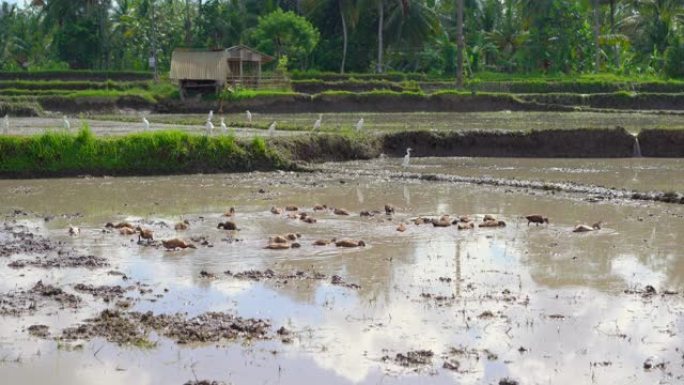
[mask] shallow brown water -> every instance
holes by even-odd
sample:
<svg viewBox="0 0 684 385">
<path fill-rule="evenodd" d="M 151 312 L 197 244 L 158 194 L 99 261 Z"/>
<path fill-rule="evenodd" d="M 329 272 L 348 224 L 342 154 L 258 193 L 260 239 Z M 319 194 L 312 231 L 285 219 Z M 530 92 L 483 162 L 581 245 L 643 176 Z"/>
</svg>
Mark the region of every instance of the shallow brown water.
<svg viewBox="0 0 684 385">
<path fill-rule="evenodd" d="M 122 278 L 106 274 L 111 269 L 122 271 L 133 280 L 149 284 L 154 293 L 134 296 L 133 310 L 163 313 L 182 311 L 193 315 L 210 310 L 234 312 L 240 316 L 266 318 L 295 332 L 291 345 L 279 341 L 229 342 L 184 346 L 153 334 L 154 348 L 121 347 L 100 339 L 82 342 L 82 348 L 29 336 L 25 327 L 38 323 L 48 324 L 53 335 L 111 305 L 82 294 L 84 302 L 79 309 L 61 310 L 49 305 L 25 317 L 0 316 L 0 376 L 8 383 L 77 384 L 180 384 L 195 378 L 237 383 L 366 383 L 496 383 L 506 376 L 524 384 L 631 383 L 681 383 L 684 379 L 681 336 L 684 331 L 684 270 L 681 237 L 684 232 L 684 208 L 680 205 L 621 202 L 587 203 L 578 196 L 456 184 L 388 180 L 381 176 L 350 179 L 348 174 L 300 174 L 258 173 L 234 175 L 0 181 L 0 207 L 5 214 L 19 208 L 30 213 L 11 218 L 50 238 L 109 260 L 109 269 L 10 269 L 6 263 L 28 256 L 0 257 L 0 293 L 30 287 L 39 279 L 73 292 L 74 283 L 119 284 Z M 188 218 L 192 228 L 180 236 L 205 235 L 215 247 L 177 252 L 139 246 L 128 237 L 100 232 L 105 222 L 125 219 L 172 223 Z M 495 214 L 507 222 L 506 228 L 468 231 L 410 224 L 405 234 L 394 231 L 397 223 L 419 215 L 448 214 Z M 268 268 L 285 273 L 299 270 L 341 275 L 346 282 L 360 284 L 359 290 L 331 285 L 329 280 L 279 282 L 238 280 L 221 273 Z M 353 211 L 349 217 L 315 213 L 319 223 L 311 225 L 269 213 L 270 206 L 298 205 L 308 211 L 316 202 Z M 263 250 L 268 235 L 300 231 L 302 248 L 282 251 Z M 215 227 L 229 206 L 236 206 L 240 243 L 225 243 L 226 234 Z M 366 240 L 369 246 L 359 249 L 313 248 L 311 241 L 335 236 Z M 392 361 L 396 354 L 425 348 L 434 352 L 431 364 L 403 367 Z M 398 210 L 391 222 L 383 215 L 373 219 L 359 218 L 359 210 L 381 208 L 390 201 Z M 549 214 L 550 226 L 529 226 L 520 216 L 534 212 Z M 572 234 L 575 223 L 607 222 L 599 233 Z M 426 169 L 450 169 L 461 160 L 426 160 Z M 177 236 L 173 229 L 149 224 L 159 239 Z M 651 284 L 659 294 L 646 297 L 624 291 L 641 289 Z M 666 362 L 664 369 L 645 370 L 642 365 L 650 356 L 654 363 Z M 70 224 L 81 226 L 81 235 L 70 239 L 64 229 Z M 458 371 L 442 369 L 444 361 L 459 361 Z M 198 277 L 202 269 L 218 275 L 211 281 Z M 518 164 L 521 173 L 539 174 L 533 168 Z M 488 171 L 495 160 L 482 160 L 481 171 Z M 666 289 L 678 294 L 661 295 Z M 42 217 L 56 216 L 46 223 Z"/>
<path fill-rule="evenodd" d="M 672 191 L 684 193 L 684 159 L 648 158 L 602 159 L 520 158 L 473 158 L 469 157 L 447 158 L 422 157 L 412 156 L 409 168 L 403 168 L 400 160 L 390 158 L 367 161 L 344 163 L 344 167 L 350 170 L 374 170 L 401 171 L 455 175 L 466 177 L 514 179 L 562 183 L 566 182 L 646 192 L 651 191 Z M 333 169 L 341 166 L 332 164 Z"/>
</svg>

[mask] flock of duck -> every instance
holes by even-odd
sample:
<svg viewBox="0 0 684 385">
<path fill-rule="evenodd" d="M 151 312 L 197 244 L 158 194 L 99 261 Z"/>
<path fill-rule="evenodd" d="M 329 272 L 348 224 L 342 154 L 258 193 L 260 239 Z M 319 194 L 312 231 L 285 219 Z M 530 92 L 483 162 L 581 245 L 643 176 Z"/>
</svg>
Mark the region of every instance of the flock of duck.
<svg viewBox="0 0 684 385">
<path fill-rule="evenodd" d="M 396 231 L 401 232 L 407 231 L 410 224 L 417 226 L 430 224 L 434 227 L 449 227 L 454 226 L 459 230 L 473 230 L 477 227 L 482 228 L 499 228 L 506 227 L 506 222 L 489 213 L 481 217 L 481 222 L 476 225 L 476 220 L 474 216 L 464 215 L 452 218 L 449 214 L 438 217 L 426 217 L 420 216 L 400 222 L 396 227 Z M 349 211 L 343 208 L 333 208 L 323 204 L 317 204 L 312 207 L 312 213 L 302 210 L 298 207 L 293 205 L 282 207 L 273 206 L 270 210 L 272 214 L 282 216 L 292 220 L 297 220 L 310 224 L 318 223 L 313 214 L 333 214 L 339 216 L 348 216 L 352 215 Z M 138 235 L 138 244 L 154 242 L 154 233 L 152 229 L 147 228 L 124 221 L 116 223 L 108 222 L 104 227 L 110 231 L 117 231 L 122 235 L 127 236 Z M 281 250 L 301 247 L 300 239 L 302 234 L 296 233 L 289 233 L 270 236 L 263 248 L 273 250 Z M 333 244 L 337 247 L 349 248 L 362 247 L 367 245 L 363 240 L 347 239 L 339 239 L 335 237 L 330 239 L 319 239 L 312 242 L 312 246 L 325 246 Z M 216 229 L 235 232 L 240 230 L 235 220 L 236 209 L 232 207 L 223 214 L 224 219 L 217 224 Z M 162 240 L 160 245 L 169 250 L 196 248 L 195 244 L 180 238 L 176 237 Z M 538 226 L 550 223 L 548 217 L 538 214 L 532 214 L 524 217 L 527 221 L 527 225 L 534 224 Z M 578 233 L 601 230 L 601 221 L 590 226 L 585 224 L 577 224 L 572 231 Z M 181 232 L 190 229 L 190 221 L 184 220 L 173 225 L 174 231 Z M 374 217 L 384 214 L 379 210 L 365 210 L 358 213 L 362 217 Z M 385 218 L 390 221 L 396 210 L 392 205 L 386 204 L 384 208 Z M 80 234 L 79 227 L 69 226 L 68 232 L 72 237 Z"/>
</svg>

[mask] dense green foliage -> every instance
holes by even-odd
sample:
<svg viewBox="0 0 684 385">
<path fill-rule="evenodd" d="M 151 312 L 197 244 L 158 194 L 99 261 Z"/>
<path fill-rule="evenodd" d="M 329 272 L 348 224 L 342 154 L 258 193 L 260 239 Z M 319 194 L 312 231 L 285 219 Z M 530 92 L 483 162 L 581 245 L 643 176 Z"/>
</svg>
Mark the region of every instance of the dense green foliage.
<svg viewBox="0 0 684 385">
<path fill-rule="evenodd" d="M 0 70 L 55 70 L 83 68 L 109 70 L 148 70 L 148 57 L 157 55 L 160 70 L 168 70 L 172 50 L 178 46 L 224 47 L 242 43 L 255 46 L 273 55 L 289 55 L 291 69 L 308 69 L 326 72 L 350 71 L 360 73 L 376 71 L 421 72 L 431 76 L 454 77 L 456 65 L 456 1 L 434 0 L 103 0 L 45 0 L 43 5 L 20 7 L 3 2 L 0 6 Z M 483 71 L 510 74 L 530 73 L 541 74 L 607 72 L 614 74 L 683 77 L 684 0 L 543 0 L 464 0 L 465 70 L 471 79 Z"/>
<path fill-rule="evenodd" d="M 253 34 L 253 38 L 256 43 L 257 48 L 266 52 L 273 52 L 276 58 L 280 60 L 282 56 L 287 56 L 297 67 L 304 67 L 308 56 L 317 44 L 320 37 L 318 31 L 304 18 L 295 14 L 294 12 L 283 12 L 280 8 L 274 12 L 259 18 L 258 25 Z"/>
<path fill-rule="evenodd" d="M 250 142 L 241 142 L 230 136 L 210 137 L 174 131 L 134 134 L 118 137 L 96 137 L 86 126 L 76 135 L 58 132 L 48 133 L 36 136 L 0 136 L 0 175 L 9 176 L 71 175 L 88 174 L 167 174 L 195 172 L 242 171 L 262 169 L 287 168 L 287 163 L 267 146 L 263 139 L 256 138 Z"/>
</svg>

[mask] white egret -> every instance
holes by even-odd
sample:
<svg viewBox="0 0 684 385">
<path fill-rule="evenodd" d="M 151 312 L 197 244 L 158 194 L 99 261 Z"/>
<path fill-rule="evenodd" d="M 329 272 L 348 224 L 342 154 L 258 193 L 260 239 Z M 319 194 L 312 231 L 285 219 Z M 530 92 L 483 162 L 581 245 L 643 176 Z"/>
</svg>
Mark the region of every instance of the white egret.
<svg viewBox="0 0 684 385">
<path fill-rule="evenodd" d="M 63 126 L 65 130 L 70 131 L 71 126 L 67 116 L 65 114 L 63 117 Z"/>
<path fill-rule="evenodd" d="M 221 129 L 225 134 L 228 130 L 228 128 L 226 124 L 225 123 L 225 119 L 223 116 L 220 120 L 220 125 Z"/>
<path fill-rule="evenodd" d="M 7 134 L 9 133 L 10 122 L 9 121 L 9 116 L 7 113 L 4 117 L 4 123 L 3 125 L 4 129 L 4 133 Z"/>
<path fill-rule="evenodd" d="M 144 131 L 149 131 L 150 127 L 150 122 L 147 120 L 145 116 L 143 116 L 142 121 L 144 125 Z"/>
<path fill-rule="evenodd" d="M 402 164 L 403 167 L 408 167 L 410 162 L 410 154 L 412 150 L 411 148 L 407 148 L 406 153 L 406 154 L 404 157 Z"/>
<path fill-rule="evenodd" d="M 212 121 L 213 117 L 213 110 L 210 110 L 208 115 L 208 119 L 206 120 L 211 121 Z"/>
<path fill-rule="evenodd" d="M 357 122 L 355 127 L 357 131 L 361 131 L 363 127 L 364 123 L 364 119 L 362 118 L 360 118 L 358 122 Z"/>
<path fill-rule="evenodd" d="M 277 125 L 276 121 L 273 121 L 269 127 L 268 129 L 268 133 L 271 137 L 275 132 Z"/>
<path fill-rule="evenodd" d="M 206 131 L 207 131 L 207 135 L 212 135 L 214 128 L 214 127 L 213 123 L 209 120 L 208 119 L 205 125 Z"/>
<path fill-rule="evenodd" d="M 318 119 L 314 122 L 313 129 L 314 131 L 319 130 L 320 130 L 322 122 L 322 114 L 319 114 L 319 115 Z"/>
<path fill-rule="evenodd" d="M 246 112 L 246 118 L 248 123 L 252 123 L 252 114 L 248 109 Z"/>
</svg>

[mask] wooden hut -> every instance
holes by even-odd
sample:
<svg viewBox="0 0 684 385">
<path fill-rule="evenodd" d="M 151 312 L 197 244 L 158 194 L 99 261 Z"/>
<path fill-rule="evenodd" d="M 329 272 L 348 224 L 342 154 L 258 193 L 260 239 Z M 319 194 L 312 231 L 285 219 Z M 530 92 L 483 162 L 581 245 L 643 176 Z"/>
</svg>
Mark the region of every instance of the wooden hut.
<svg viewBox="0 0 684 385">
<path fill-rule="evenodd" d="M 243 45 L 238 45 L 226 49 L 216 50 L 202 50 L 179 48 L 175 50 L 172 55 L 170 75 L 170 79 L 177 81 L 181 90 L 181 96 L 183 97 L 193 90 L 197 91 L 208 90 L 217 92 L 227 85 L 249 88 L 259 88 L 262 83 L 262 65 L 274 59 L 270 56 Z"/>
</svg>

